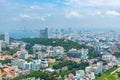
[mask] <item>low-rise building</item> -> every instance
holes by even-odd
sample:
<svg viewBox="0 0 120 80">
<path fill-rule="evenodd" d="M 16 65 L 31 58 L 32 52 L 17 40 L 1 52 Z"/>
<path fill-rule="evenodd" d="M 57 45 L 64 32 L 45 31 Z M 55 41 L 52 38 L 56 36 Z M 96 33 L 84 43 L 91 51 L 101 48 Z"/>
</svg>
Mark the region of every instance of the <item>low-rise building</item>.
<svg viewBox="0 0 120 80">
<path fill-rule="evenodd" d="M 67 53 L 68 58 L 69 57 L 78 58 L 83 59 L 81 60 L 87 59 L 88 55 L 87 57 L 88 53 L 88 49 L 83 49 L 83 48 L 79 50 L 75 49 L 68 50 L 70 51 Z"/>
<path fill-rule="evenodd" d="M 20 54 L 19 57 L 21 59 L 28 59 L 28 52 L 26 50 L 22 50 L 18 53 Z"/>
<path fill-rule="evenodd" d="M 105 54 L 102 56 L 102 60 L 104 60 L 108 62 L 110 62 L 116 60 L 116 57 L 111 54 L 107 53 L 109 54 Z"/>
<path fill-rule="evenodd" d="M 48 67 L 48 61 L 44 59 L 42 60 L 41 61 L 41 67 L 44 68 Z"/>
</svg>

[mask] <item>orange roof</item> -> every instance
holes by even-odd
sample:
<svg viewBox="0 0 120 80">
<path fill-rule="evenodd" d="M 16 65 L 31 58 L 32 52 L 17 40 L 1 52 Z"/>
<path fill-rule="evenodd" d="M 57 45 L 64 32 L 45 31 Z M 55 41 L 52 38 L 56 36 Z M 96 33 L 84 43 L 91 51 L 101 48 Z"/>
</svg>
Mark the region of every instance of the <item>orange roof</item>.
<svg viewBox="0 0 120 80">
<path fill-rule="evenodd" d="M 72 61 L 82 60 L 80 58 L 76 58 L 66 57 L 67 60 L 74 60 Z"/>
<path fill-rule="evenodd" d="M 5 70 L 3 71 L 7 73 L 6 74 L 12 77 L 16 76 L 15 75 L 15 71 L 13 67 L 9 67 L 2 69 Z"/>
<path fill-rule="evenodd" d="M 68 77 L 71 78 L 73 78 L 75 76 L 71 73 L 69 73 Z"/>
<path fill-rule="evenodd" d="M 2 73 L 1 71 L 0 74 Z"/>
<path fill-rule="evenodd" d="M 48 52 L 47 54 L 46 52 L 45 56 L 49 56 Z"/>
<path fill-rule="evenodd" d="M 1 55 L 0 54 L 0 58 L 4 58 L 4 59 L 8 58 L 12 58 L 12 56 L 6 55 L 5 56 Z"/>
<path fill-rule="evenodd" d="M 80 58 L 72 58 L 72 60 L 80 60 Z"/>
</svg>

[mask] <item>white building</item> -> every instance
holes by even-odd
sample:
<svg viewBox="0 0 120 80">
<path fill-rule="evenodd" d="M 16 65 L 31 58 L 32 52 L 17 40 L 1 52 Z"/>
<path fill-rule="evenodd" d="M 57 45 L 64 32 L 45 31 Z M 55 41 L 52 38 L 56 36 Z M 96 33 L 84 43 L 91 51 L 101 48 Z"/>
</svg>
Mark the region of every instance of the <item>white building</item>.
<svg viewBox="0 0 120 80">
<path fill-rule="evenodd" d="M 35 58 L 39 59 L 43 59 L 45 57 L 45 53 L 41 52 L 37 52 L 34 54 Z"/>
<path fill-rule="evenodd" d="M 89 72 L 91 73 L 86 73 L 86 76 L 89 77 L 89 80 L 94 80 L 95 79 L 95 75 L 94 72 Z"/>
<path fill-rule="evenodd" d="M 92 73 L 93 71 L 97 76 L 99 74 L 99 70 L 98 67 L 93 67 L 92 69 Z"/>
<path fill-rule="evenodd" d="M 103 62 L 97 62 L 97 66 L 100 74 L 101 73 L 103 72 Z"/>
<path fill-rule="evenodd" d="M 27 63 L 26 61 L 25 66 L 26 71 L 27 70 L 31 70 L 32 64 L 32 62 Z"/>
<path fill-rule="evenodd" d="M 32 70 L 36 71 L 40 70 L 41 64 L 41 60 L 39 59 L 35 60 L 33 60 L 32 65 Z"/>
<path fill-rule="evenodd" d="M 91 72 L 92 68 L 92 66 L 87 66 L 89 67 L 85 67 L 85 72 L 88 72 L 86 73 Z"/>
<path fill-rule="evenodd" d="M 23 60 L 19 60 L 18 64 L 19 68 L 24 69 L 25 69 L 25 63 L 27 63 Z"/>
<path fill-rule="evenodd" d="M 111 54 L 105 54 L 102 56 L 102 60 L 108 61 L 109 62 L 117 60 L 116 59 L 116 57 Z"/>
<path fill-rule="evenodd" d="M 83 70 L 79 70 L 77 71 L 76 72 L 76 76 L 83 77 L 85 76 L 85 71 Z"/>
<path fill-rule="evenodd" d="M 19 58 L 22 59 L 28 59 L 28 52 L 26 50 L 22 50 L 21 49 Z"/>
<path fill-rule="evenodd" d="M 41 52 L 41 50 L 47 50 L 47 46 L 36 44 L 31 48 L 33 48 L 33 52 L 36 53 L 37 52 Z"/>
<path fill-rule="evenodd" d="M 2 50 L 2 41 L 0 39 L 0 53 Z"/>
<path fill-rule="evenodd" d="M 57 56 L 54 50 L 50 50 L 52 51 L 49 51 L 49 55 L 50 57 L 54 57 Z"/>
<path fill-rule="evenodd" d="M 84 49 L 83 48 L 81 49 L 82 55 L 81 57 L 83 60 L 86 59 L 89 52 L 89 50 L 88 49 Z"/>
<path fill-rule="evenodd" d="M 37 63 L 33 62 L 32 65 L 32 70 L 36 71 L 40 70 L 40 63 Z"/>
<path fill-rule="evenodd" d="M 44 59 L 45 60 L 41 60 L 41 67 L 44 68 L 48 67 L 48 61 Z"/>
<path fill-rule="evenodd" d="M 4 38 L 6 44 L 9 44 L 9 34 L 7 33 L 5 33 Z"/>
<path fill-rule="evenodd" d="M 25 64 L 26 62 L 24 60 L 20 59 L 16 60 L 12 60 L 11 63 L 13 66 L 17 66 L 22 69 L 25 69 Z"/>
<path fill-rule="evenodd" d="M 88 49 L 83 49 L 83 48 L 79 50 L 75 49 L 70 49 L 68 53 L 67 54 L 68 57 L 79 58 L 81 58 L 81 60 L 87 59 L 89 57 L 87 56 L 89 52 Z"/>
</svg>

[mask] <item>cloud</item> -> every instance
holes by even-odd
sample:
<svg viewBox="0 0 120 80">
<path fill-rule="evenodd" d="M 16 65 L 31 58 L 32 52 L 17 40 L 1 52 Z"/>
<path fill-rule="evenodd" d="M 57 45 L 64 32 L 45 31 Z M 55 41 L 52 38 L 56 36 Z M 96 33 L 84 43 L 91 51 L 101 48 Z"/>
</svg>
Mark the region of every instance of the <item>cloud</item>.
<svg viewBox="0 0 120 80">
<path fill-rule="evenodd" d="M 10 18 L 11 21 L 15 21 L 26 20 L 31 20 L 33 17 L 31 15 L 27 14 L 18 14 L 20 15 Z"/>
<path fill-rule="evenodd" d="M 120 16 L 120 12 L 118 12 L 114 10 L 109 10 L 105 12 L 106 15 L 115 16 Z"/>
<path fill-rule="evenodd" d="M 19 14 L 20 18 L 27 19 L 31 19 L 32 17 L 30 15 L 26 14 L 20 14 L 20 16 Z"/>
<path fill-rule="evenodd" d="M 17 24 L 14 21 L 21 21 L 23 20 L 27 22 L 25 23 L 29 25 L 28 21 L 29 22 L 39 27 L 40 23 L 40 22 L 43 23 L 42 21 L 45 21 L 46 24 L 52 24 L 48 26 L 53 26 L 53 27 L 62 23 L 64 24 L 62 25 L 65 26 L 64 23 L 68 25 L 69 26 L 103 26 L 108 25 L 107 21 L 109 21 L 111 25 L 112 26 L 113 26 L 113 20 L 118 26 L 119 22 L 117 21 L 120 21 L 119 17 L 116 17 L 116 16 L 120 16 L 120 13 L 118 12 L 120 7 L 120 0 L 51 0 L 53 1 L 45 0 L 31 0 L 28 2 L 25 0 L 0 0 L 0 18 L 0 22 L 3 24 L 2 22 L 5 22 L 5 24 L 7 19 L 13 21 L 13 23 L 13 24 Z M 9 21 L 8 26 L 10 26 L 9 24 L 12 24 Z M 69 18 L 71 22 L 66 21 L 68 20 Z M 79 22 L 74 23 L 72 22 L 77 21 Z M 104 17 L 104 21 L 103 18 L 100 17 Z M 13 26 L 15 25 L 11 25 L 12 27 Z M 114 16 L 115 18 L 114 17 L 114 21 L 113 18 Z M 55 23 L 52 22 L 54 21 Z M 21 23 L 20 25 L 22 25 Z M 39 25 L 37 25 L 38 23 Z M 99 24 L 100 23 L 102 24 Z"/>
<path fill-rule="evenodd" d="M 87 13 L 88 15 L 93 16 L 103 16 L 103 12 L 99 11 L 91 11 Z"/>
<path fill-rule="evenodd" d="M 94 6 L 105 6 L 114 7 L 118 7 L 119 6 L 120 8 L 120 0 L 88 0 L 89 4 L 93 5 Z"/>
<path fill-rule="evenodd" d="M 46 15 L 48 16 L 46 17 L 51 17 L 53 15 L 50 13 Z"/>
<path fill-rule="evenodd" d="M 65 11 L 67 10 L 70 12 L 67 12 L 66 16 L 67 18 L 74 17 L 80 17 L 81 15 L 84 16 L 88 16 L 86 17 L 90 16 L 88 17 L 92 16 L 96 17 L 101 16 L 99 17 L 104 17 L 108 15 L 111 16 L 109 15 L 114 16 L 119 16 L 120 14 L 119 12 L 117 12 L 120 7 L 120 0 L 65 0 L 64 2 L 65 8 L 64 6 Z M 113 11 L 110 11 L 111 10 Z"/>
<path fill-rule="evenodd" d="M 71 6 L 75 6 L 73 7 L 77 6 L 75 7 L 86 6 L 92 6 L 90 7 L 94 6 L 92 7 L 97 6 L 102 6 L 100 7 L 105 6 L 114 7 L 118 7 L 119 6 L 120 8 L 120 0 L 66 0 L 65 3 L 66 5 Z"/>
<path fill-rule="evenodd" d="M 65 5 L 70 7 L 73 8 L 80 8 L 81 5 L 82 7 L 83 1 L 79 0 L 66 0 L 64 3 Z"/>
<path fill-rule="evenodd" d="M 70 11 L 68 12 L 64 15 L 68 18 L 79 18 L 80 17 L 80 13 L 76 11 Z"/>
<path fill-rule="evenodd" d="M 28 7 L 33 10 L 38 10 L 43 9 L 39 6 L 37 5 L 32 5 Z"/>
<path fill-rule="evenodd" d="M 52 16 L 52 14 L 50 13 L 43 15 L 31 14 L 23 14 L 23 13 L 15 17 L 12 17 L 11 20 L 14 21 L 27 20 L 39 20 L 44 21 L 48 19 L 48 18 Z"/>
</svg>

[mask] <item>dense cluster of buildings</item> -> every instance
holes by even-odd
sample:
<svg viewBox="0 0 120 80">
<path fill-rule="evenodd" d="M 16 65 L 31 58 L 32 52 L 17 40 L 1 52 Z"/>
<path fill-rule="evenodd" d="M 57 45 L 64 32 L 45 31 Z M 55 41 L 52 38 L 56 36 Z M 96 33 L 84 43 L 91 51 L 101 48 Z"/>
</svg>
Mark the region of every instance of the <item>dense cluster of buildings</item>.
<svg viewBox="0 0 120 80">
<path fill-rule="evenodd" d="M 18 59 L 16 60 L 12 60 L 11 62 L 12 66 L 18 66 L 20 69 L 25 70 L 32 70 L 37 71 L 41 69 L 39 68 L 44 68 L 48 67 L 48 61 L 44 59 L 43 60 L 39 59 L 31 61 L 29 61 L 29 62 L 22 59 Z"/>
<path fill-rule="evenodd" d="M 33 52 L 37 59 L 38 58 L 43 58 L 47 56 L 52 57 L 57 57 L 55 56 L 63 57 L 65 55 L 64 48 L 59 46 L 54 47 L 50 46 L 47 46 L 36 44 L 33 46 Z"/>
<path fill-rule="evenodd" d="M 113 34 L 112 32 L 107 34 L 108 33 L 96 33 L 84 32 L 86 33 L 74 34 L 75 33 L 69 34 L 63 34 L 63 36 L 61 37 L 57 36 L 57 38 L 63 38 L 67 40 L 71 40 L 79 43 L 80 44 L 84 44 L 84 45 L 92 47 L 95 53 L 100 55 L 102 56 L 98 56 L 91 59 L 89 58 L 90 50 L 87 48 L 76 49 L 74 48 L 71 49 L 67 52 L 65 52 L 64 48 L 60 46 L 50 46 L 52 45 L 47 46 L 39 44 L 35 44 L 31 47 L 32 51 L 31 53 L 25 48 L 27 43 L 26 43 L 22 41 L 14 41 L 10 43 L 9 37 L 9 33 L 5 33 L 5 37 L 3 38 L 6 40 L 0 40 L 0 52 L 2 52 L 2 48 L 6 46 L 11 50 L 18 50 L 12 55 L 0 55 L 0 60 L 5 61 L 3 60 L 10 59 L 11 59 L 11 63 L 7 64 L 0 64 L 0 68 L 1 66 L 2 68 L 0 72 L 0 75 L 7 75 L 2 78 L 8 79 L 6 78 L 13 78 L 29 74 L 30 74 L 31 69 L 33 71 L 46 71 L 52 73 L 54 72 L 59 73 L 62 71 L 67 71 L 69 67 L 65 66 L 59 69 L 54 69 L 49 65 L 56 63 L 57 63 L 68 60 L 69 61 L 73 61 L 80 65 L 81 62 L 85 62 L 89 64 L 89 66 L 86 66 L 84 70 L 75 70 L 75 74 L 69 73 L 68 75 L 64 75 L 64 80 L 94 80 L 98 75 L 103 73 L 112 68 L 112 67 L 120 64 L 120 59 L 119 59 L 113 54 L 116 52 L 120 52 L 120 51 L 117 47 L 119 46 L 119 40 L 115 33 Z M 48 38 L 48 29 L 46 28 L 47 29 L 40 30 L 40 38 Z M 40 80 L 40 78 L 30 77 L 32 78 L 28 78 L 22 80 Z M 59 76 L 58 79 L 63 77 Z"/>
</svg>

